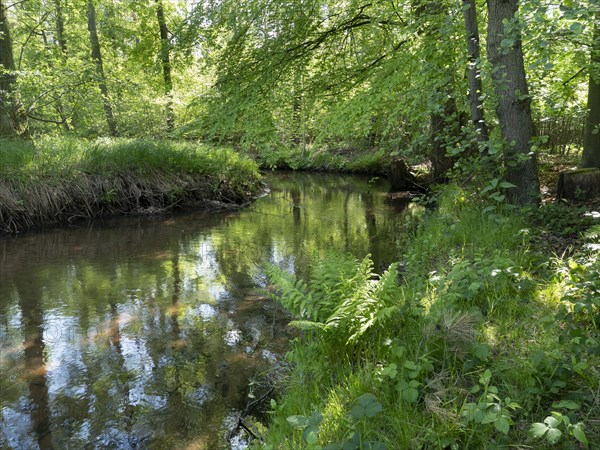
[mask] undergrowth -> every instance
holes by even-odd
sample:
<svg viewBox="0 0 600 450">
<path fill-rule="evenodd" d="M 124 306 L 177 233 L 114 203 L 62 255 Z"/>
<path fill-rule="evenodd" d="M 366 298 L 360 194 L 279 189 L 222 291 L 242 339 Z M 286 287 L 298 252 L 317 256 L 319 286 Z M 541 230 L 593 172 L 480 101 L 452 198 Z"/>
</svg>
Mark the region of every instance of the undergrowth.
<svg viewBox="0 0 600 450">
<path fill-rule="evenodd" d="M 377 175 L 387 173 L 388 157 L 383 149 L 370 152 L 340 152 L 322 151 L 311 149 L 280 147 L 257 150 L 250 154 L 255 159 L 262 169 L 273 170 L 277 169 L 333 172 L 340 173 L 344 172 L 353 173 L 361 173 Z"/>
<path fill-rule="evenodd" d="M 120 139 L 116 140 L 102 139 L 91 141 L 69 138 L 46 138 L 36 141 L 0 141 L 0 232 L 18 232 L 36 225 L 120 213 L 147 213 L 158 212 L 178 206 L 188 206 L 217 202 L 224 204 L 240 204 L 248 201 L 262 189 L 257 164 L 229 149 L 215 148 L 193 143 Z"/>
<path fill-rule="evenodd" d="M 426 213 L 419 227 L 402 250 L 399 264 L 394 264 L 382 275 L 374 274 L 369 257 L 361 261 L 337 254 L 314 264 L 309 280 L 300 280 L 276 267 L 268 269 L 273 295 L 298 318 L 291 324 L 302 330 L 302 337 L 293 342 L 288 358 L 293 367 L 281 396 L 271 402 L 269 429 L 263 440 L 254 440 L 255 448 L 280 449 L 339 449 L 586 448 L 597 448 L 600 441 L 600 333 L 600 228 L 597 218 L 582 238 L 587 244 L 568 259 L 541 254 L 532 245 L 531 216 L 513 209 L 487 208 L 458 187 L 448 187 L 440 196 L 437 210 Z"/>
</svg>

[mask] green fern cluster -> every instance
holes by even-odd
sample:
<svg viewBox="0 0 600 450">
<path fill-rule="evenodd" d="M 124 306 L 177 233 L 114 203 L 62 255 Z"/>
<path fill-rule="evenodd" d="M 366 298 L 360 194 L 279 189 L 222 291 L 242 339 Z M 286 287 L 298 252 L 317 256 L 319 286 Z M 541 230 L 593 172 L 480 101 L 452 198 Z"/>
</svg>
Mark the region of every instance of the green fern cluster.
<svg viewBox="0 0 600 450">
<path fill-rule="evenodd" d="M 381 276 L 373 273 L 373 263 L 369 255 L 360 261 L 344 255 L 333 254 L 317 262 L 314 266 L 308 283 L 298 279 L 293 275 L 275 266 L 267 267 L 267 273 L 272 289 L 270 296 L 299 318 L 290 324 L 305 331 L 313 331 L 325 338 L 327 342 L 335 345 L 342 344 L 349 348 L 354 348 L 367 333 L 381 327 L 383 321 L 389 318 L 404 305 L 404 296 L 398 284 L 398 267 L 394 263 Z"/>
</svg>

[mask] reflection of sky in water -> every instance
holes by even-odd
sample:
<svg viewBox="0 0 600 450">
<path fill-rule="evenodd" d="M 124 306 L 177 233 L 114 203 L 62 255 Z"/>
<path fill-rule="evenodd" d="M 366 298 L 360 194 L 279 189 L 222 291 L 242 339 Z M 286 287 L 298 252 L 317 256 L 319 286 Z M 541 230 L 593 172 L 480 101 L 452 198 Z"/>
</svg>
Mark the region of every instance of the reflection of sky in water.
<svg viewBox="0 0 600 450">
<path fill-rule="evenodd" d="M 0 241 L 0 258 L 17 254 L 24 248 L 29 252 L 11 265 L 8 277 L 0 265 L 0 380 L 2 416 L 0 423 L 0 445 L 34 449 L 40 437 L 34 430 L 45 426 L 57 448 L 146 448 L 151 441 L 163 449 L 199 439 L 213 449 L 228 419 L 245 407 L 248 377 L 279 359 L 285 344 L 285 317 L 274 308 L 263 308 L 267 301 L 252 285 L 267 286 L 262 266 L 267 260 L 291 272 L 301 269 L 306 260 L 295 251 L 321 252 L 339 240 L 346 209 L 357 223 L 348 225 L 350 230 L 365 229 L 363 199 L 349 191 L 344 181 L 336 192 L 337 178 L 307 177 L 273 191 L 274 195 L 239 213 L 188 214 L 165 220 L 121 220 L 117 227 L 62 230 L 19 237 L 24 244 Z M 364 232 L 346 238 L 344 251 L 354 251 L 361 257 L 375 251 Z M 287 188 L 301 186 L 306 182 L 298 214 L 294 214 Z M 332 195 L 322 196 L 326 189 L 315 189 L 313 185 L 330 184 Z M 231 448 L 244 448 L 246 441 L 236 436 Z M 380 213 L 378 227 L 384 227 L 385 214 Z M 87 247 L 96 247 L 102 251 L 86 252 Z M 25 352 L 23 341 L 32 346 Z"/>
</svg>

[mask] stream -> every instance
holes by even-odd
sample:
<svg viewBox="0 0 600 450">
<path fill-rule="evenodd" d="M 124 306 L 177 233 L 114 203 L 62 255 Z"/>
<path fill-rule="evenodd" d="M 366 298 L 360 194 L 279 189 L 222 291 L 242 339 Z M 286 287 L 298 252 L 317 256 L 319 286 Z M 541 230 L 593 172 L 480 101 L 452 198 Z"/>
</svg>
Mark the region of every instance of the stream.
<svg viewBox="0 0 600 450">
<path fill-rule="evenodd" d="M 301 276 L 312 258 L 334 251 L 349 252 L 359 259 L 370 253 L 378 270 L 385 268 L 398 254 L 397 238 L 403 214 L 411 214 L 412 203 L 391 200 L 386 181 L 352 176 L 283 173 L 265 177 L 271 192 L 242 211 L 182 212 L 154 217 L 121 217 L 0 238 L 0 448 L 25 449 L 172 449 L 215 449 L 232 447 L 226 440 L 239 415 L 251 400 L 263 395 L 255 381 L 283 363 L 290 332 L 286 326 L 290 316 L 265 295 L 264 265 L 273 262 Z"/>
</svg>

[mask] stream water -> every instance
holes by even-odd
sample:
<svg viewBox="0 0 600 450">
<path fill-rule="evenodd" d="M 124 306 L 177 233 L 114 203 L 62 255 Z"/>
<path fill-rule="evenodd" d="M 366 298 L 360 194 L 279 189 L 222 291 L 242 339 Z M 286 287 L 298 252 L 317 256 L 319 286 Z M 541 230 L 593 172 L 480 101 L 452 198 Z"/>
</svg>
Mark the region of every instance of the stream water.
<svg viewBox="0 0 600 450">
<path fill-rule="evenodd" d="M 395 242 L 402 214 L 410 213 L 411 205 L 390 201 L 385 182 L 346 176 L 286 174 L 267 177 L 271 192 L 244 210 L 232 212 L 189 212 L 159 217 L 120 218 L 0 239 L 0 448 L 29 449 L 103 449 L 163 448 L 216 449 L 229 447 L 226 438 L 239 412 L 262 393 L 253 381 L 283 360 L 288 338 L 286 313 L 261 293 L 266 282 L 263 267 L 266 262 L 279 264 L 300 276 L 311 258 L 333 250 L 351 253 L 360 258 L 370 253 L 378 269 L 390 264 L 398 250 Z"/>
</svg>

